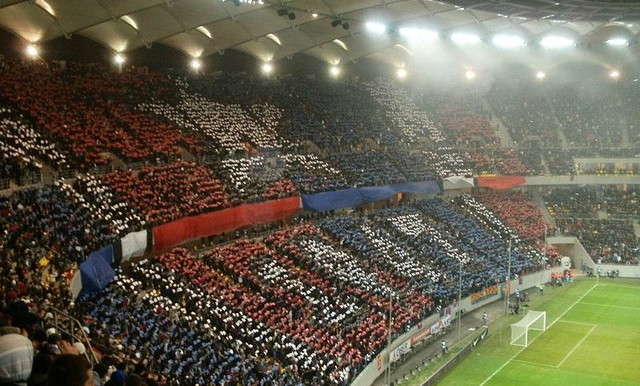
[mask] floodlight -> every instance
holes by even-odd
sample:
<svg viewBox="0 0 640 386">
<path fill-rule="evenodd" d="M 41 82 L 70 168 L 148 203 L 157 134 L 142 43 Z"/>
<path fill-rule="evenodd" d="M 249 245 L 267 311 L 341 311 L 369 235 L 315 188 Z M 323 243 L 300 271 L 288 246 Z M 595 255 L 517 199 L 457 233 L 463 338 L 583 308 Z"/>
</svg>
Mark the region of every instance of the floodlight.
<svg viewBox="0 0 640 386">
<path fill-rule="evenodd" d="M 609 73 L 609 77 L 613 79 L 618 79 L 620 77 L 621 73 L 617 70 L 613 70 Z"/>
<path fill-rule="evenodd" d="M 190 63 L 191 68 L 196 71 L 200 69 L 202 65 L 200 61 L 196 58 L 194 58 Z"/>
<path fill-rule="evenodd" d="M 475 34 L 463 33 L 455 33 L 451 35 L 451 39 L 454 43 L 459 44 L 476 44 L 481 42 L 481 37 Z"/>
<path fill-rule="evenodd" d="M 121 64 L 125 62 L 125 57 L 118 53 L 116 53 L 113 58 L 114 62 L 117 64 Z"/>
<path fill-rule="evenodd" d="M 329 71 L 332 76 L 337 77 L 340 73 L 340 69 L 336 66 L 332 66 Z"/>
<path fill-rule="evenodd" d="M 542 71 L 538 71 L 536 74 L 536 78 L 540 80 L 543 80 L 546 76 L 546 74 Z"/>
<path fill-rule="evenodd" d="M 404 79 L 407 75 L 407 71 L 403 68 L 399 68 L 397 72 L 397 77 L 400 79 Z"/>
<path fill-rule="evenodd" d="M 437 32 L 430 30 L 418 28 L 404 27 L 399 29 L 399 33 L 406 38 L 411 39 L 418 39 L 428 41 L 436 40 L 439 36 Z"/>
<path fill-rule="evenodd" d="M 365 24 L 368 31 L 375 33 L 381 34 L 386 32 L 387 28 L 384 24 L 379 23 L 375 22 L 368 22 Z"/>
<path fill-rule="evenodd" d="M 547 36 L 540 41 L 541 45 L 546 48 L 563 48 L 570 47 L 575 45 L 575 41 L 572 39 L 556 36 Z"/>
<path fill-rule="evenodd" d="M 28 56 L 30 57 L 34 57 L 38 56 L 39 52 L 37 47 L 31 44 L 27 46 L 25 51 Z"/>
<path fill-rule="evenodd" d="M 492 41 L 495 46 L 506 48 L 513 48 L 522 47 L 526 45 L 526 40 L 519 36 L 507 35 L 502 34 L 500 35 L 495 35 L 492 40 Z"/>
<path fill-rule="evenodd" d="M 613 46 L 627 46 L 629 45 L 629 41 L 627 39 L 623 38 L 613 38 L 605 41 L 606 44 Z"/>
<path fill-rule="evenodd" d="M 270 63 L 264 63 L 261 68 L 262 72 L 267 75 L 271 73 L 273 70 L 273 65 Z"/>
<path fill-rule="evenodd" d="M 465 72 L 465 76 L 467 80 L 471 80 L 475 79 L 476 75 L 475 71 L 473 70 L 468 70 Z"/>
</svg>

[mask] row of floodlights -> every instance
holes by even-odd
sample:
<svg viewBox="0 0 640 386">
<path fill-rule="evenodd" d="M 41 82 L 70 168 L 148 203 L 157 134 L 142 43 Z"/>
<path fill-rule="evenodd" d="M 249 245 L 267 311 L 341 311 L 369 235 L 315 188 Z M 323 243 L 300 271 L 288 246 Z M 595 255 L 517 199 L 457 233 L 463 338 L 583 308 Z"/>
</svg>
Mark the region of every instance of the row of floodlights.
<svg viewBox="0 0 640 386">
<path fill-rule="evenodd" d="M 267 62 L 262 64 L 261 69 L 262 73 L 269 76 L 275 69 L 272 63 Z M 26 54 L 31 57 L 37 57 L 39 54 L 37 47 L 29 44 L 26 49 Z M 197 72 L 202 68 L 202 64 L 200 60 L 194 57 L 190 63 L 191 69 Z M 116 53 L 113 57 L 113 62 L 118 65 L 122 65 L 126 60 L 122 54 Z M 470 81 L 474 80 L 476 77 L 476 72 L 472 69 L 467 69 L 465 72 L 465 78 Z M 332 66 L 329 68 L 329 72 L 333 77 L 337 77 L 340 75 L 341 71 L 340 67 L 336 66 Z M 401 68 L 397 70 L 396 75 L 399 79 L 403 79 L 407 77 L 408 74 L 405 68 Z M 614 69 L 609 72 L 609 77 L 615 80 L 620 78 L 621 74 L 619 71 Z M 535 76 L 538 80 L 543 80 L 546 78 L 546 74 L 542 71 L 538 71 Z"/>
<path fill-rule="evenodd" d="M 441 34 L 436 31 L 422 28 L 402 27 L 397 30 L 398 34 L 410 40 L 433 41 L 441 39 Z M 523 47 L 529 44 L 526 38 L 518 35 L 504 34 L 496 34 L 491 37 L 491 43 L 496 46 L 506 48 L 514 48 Z M 576 46 L 576 40 L 562 36 L 548 35 L 539 40 L 539 44 L 546 48 L 564 48 Z M 457 44 L 478 44 L 483 42 L 483 38 L 480 35 L 466 32 L 455 32 L 448 36 L 451 41 Z M 380 34 L 390 32 L 388 28 L 384 24 L 372 22 L 367 22 L 366 27 L 369 32 Z M 629 46 L 633 42 L 623 37 L 615 37 L 605 41 L 606 44 L 613 46 Z"/>
</svg>

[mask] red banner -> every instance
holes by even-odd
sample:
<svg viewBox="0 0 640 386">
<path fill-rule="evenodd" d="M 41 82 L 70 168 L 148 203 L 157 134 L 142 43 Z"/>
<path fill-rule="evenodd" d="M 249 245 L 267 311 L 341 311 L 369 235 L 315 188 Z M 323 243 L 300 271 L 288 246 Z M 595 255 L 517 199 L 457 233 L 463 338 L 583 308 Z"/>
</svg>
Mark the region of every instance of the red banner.
<svg viewBox="0 0 640 386">
<path fill-rule="evenodd" d="M 522 176 L 483 176 L 477 178 L 478 186 L 483 187 L 487 187 L 498 190 L 505 190 L 513 188 L 522 185 L 526 183 L 526 178 Z"/>
<path fill-rule="evenodd" d="M 161 225 L 153 228 L 154 251 L 160 251 L 188 240 L 228 232 L 245 226 L 262 224 L 282 219 L 294 214 L 300 209 L 300 197 L 293 197 L 284 199 L 252 204 L 245 204 L 235 207 L 191 217 L 185 218 Z"/>
</svg>

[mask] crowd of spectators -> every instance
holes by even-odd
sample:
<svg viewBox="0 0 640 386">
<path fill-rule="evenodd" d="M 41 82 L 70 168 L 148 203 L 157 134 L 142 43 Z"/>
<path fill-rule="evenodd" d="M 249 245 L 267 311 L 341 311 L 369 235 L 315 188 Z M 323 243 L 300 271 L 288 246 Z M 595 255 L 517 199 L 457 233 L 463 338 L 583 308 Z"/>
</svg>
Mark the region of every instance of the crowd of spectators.
<svg viewBox="0 0 640 386">
<path fill-rule="evenodd" d="M 24 184 L 25 180 L 24 176 L 30 172 L 38 173 L 44 162 L 57 170 L 67 168 L 67 157 L 63 151 L 59 151 L 56 145 L 36 131 L 23 114 L 11 108 L 4 106 L 0 106 L 0 131 L 3 135 L 0 139 L 0 158 L 3 166 L 0 172 L 0 179 L 11 179 L 19 185 Z"/>
<path fill-rule="evenodd" d="M 615 186 L 590 186 L 585 187 L 561 188 L 548 189 L 543 196 L 547 209 L 552 216 L 557 217 L 592 218 L 597 218 L 600 213 L 609 217 L 618 218 L 638 218 L 640 214 L 638 203 L 640 196 L 640 189 L 633 186 L 629 186 L 622 188 Z"/>
<path fill-rule="evenodd" d="M 556 223 L 563 235 L 576 236 L 594 261 L 622 264 L 631 264 L 636 265 L 640 264 L 640 240 L 635 234 L 632 220 L 612 219 L 580 218 L 557 218 Z"/>
<path fill-rule="evenodd" d="M 394 165 L 389 157 L 384 153 L 371 151 L 356 152 L 334 153 L 327 158 L 333 167 L 341 169 L 349 182 L 353 187 L 374 186 L 401 183 L 407 182 L 405 178 L 399 170 Z"/>
<path fill-rule="evenodd" d="M 327 162 L 312 154 L 304 155 L 287 154 L 278 156 L 277 161 L 280 166 L 284 171 L 284 175 L 291 180 L 301 193 L 308 194 L 345 189 L 350 187 L 340 168 L 335 168 L 329 165 Z"/>
<path fill-rule="evenodd" d="M 526 193 L 511 191 L 487 191 L 476 194 L 477 199 L 518 232 L 519 235 L 526 240 L 541 240 L 546 229 L 549 233 L 553 227 L 545 222 L 536 203 L 532 201 Z"/>
<path fill-rule="evenodd" d="M 29 306 L 31 312 L 44 319 L 50 306 L 66 311 L 73 300 L 69 291 L 70 280 L 79 263 L 83 261 L 90 252 L 100 249 L 114 238 L 109 222 L 99 217 L 94 207 L 69 186 L 56 182 L 55 184 L 36 189 L 28 189 L 16 191 L 9 196 L 0 196 L 0 270 L 4 273 L 0 279 L 0 292 L 1 312 L 13 302 L 21 300 Z"/>
<path fill-rule="evenodd" d="M 87 168 L 97 165 L 104 165 L 111 162 L 104 152 L 112 152 L 126 161 L 135 161 L 159 158 L 170 158 L 180 153 L 177 146 L 181 145 L 196 153 L 202 148 L 197 139 L 168 124 L 156 121 L 150 116 L 144 116 L 131 111 L 137 100 L 161 93 L 167 87 L 160 76 L 138 72 L 116 76 L 100 66 L 75 64 L 64 66 L 58 63 L 47 64 L 43 62 L 35 61 L 29 64 L 5 63 L 0 82 L 0 92 L 3 98 L 31 117 L 40 129 L 60 145 L 59 150 L 69 155 L 67 161 L 72 167 Z"/>
<path fill-rule="evenodd" d="M 507 127 L 512 140 L 520 147 L 526 147 L 529 140 L 533 138 L 542 142 L 543 148 L 555 148 L 561 145 L 558 126 L 551 111 L 550 102 L 541 83 L 536 84 L 529 81 L 509 79 L 509 81 L 496 82 L 486 95 L 496 114 Z"/>
<path fill-rule="evenodd" d="M 625 105 L 621 102 L 617 93 L 607 84 L 594 82 L 587 84 L 565 84 L 551 89 L 552 101 L 556 107 L 555 111 L 570 146 L 579 147 L 583 146 L 596 148 L 622 145 L 622 134 L 632 123 L 633 116 L 638 116 L 632 111 L 626 111 Z"/>
<path fill-rule="evenodd" d="M 145 223 L 149 225 L 158 225 L 182 218 L 225 208 L 232 206 L 233 202 L 219 178 L 215 177 L 212 171 L 208 168 L 184 161 L 176 161 L 169 164 L 157 166 L 146 166 L 140 172 L 126 171 L 118 171 L 106 174 L 100 177 L 101 181 L 110 186 L 112 192 L 97 192 L 106 195 L 114 194 L 115 202 L 124 202 L 141 216 Z"/>
<path fill-rule="evenodd" d="M 577 236 L 587 251 L 594 260 L 605 262 L 635 264 L 639 263 L 640 251 L 640 241 L 635 233 L 633 222 L 640 214 L 638 210 L 638 199 L 640 192 L 637 187 L 627 187 L 623 189 L 617 186 L 595 187 L 558 188 L 548 190 L 543 196 L 549 213 L 554 216 L 559 230 L 566 235 Z"/>
<path fill-rule="evenodd" d="M 293 182 L 289 179 L 283 176 L 283 170 L 279 168 L 276 160 L 271 161 L 260 155 L 237 158 L 229 158 L 221 161 L 218 168 L 219 172 L 228 183 L 231 191 L 236 199 L 236 204 L 240 202 L 252 202 L 277 199 L 294 196 L 299 194 Z"/>
<path fill-rule="evenodd" d="M 144 229 L 146 223 L 142 216 L 138 213 L 126 202 L 118 199 L 112 187 L 104 182 L 100 178 L 90 174 L 86 174 L 75 179 L 72 186 L 78 196 L 80 194 L 96 217 L 104 220 L 108 223 L 110 232 L 121 237 L 125 236 L 127 233 Z"/>
</svg>

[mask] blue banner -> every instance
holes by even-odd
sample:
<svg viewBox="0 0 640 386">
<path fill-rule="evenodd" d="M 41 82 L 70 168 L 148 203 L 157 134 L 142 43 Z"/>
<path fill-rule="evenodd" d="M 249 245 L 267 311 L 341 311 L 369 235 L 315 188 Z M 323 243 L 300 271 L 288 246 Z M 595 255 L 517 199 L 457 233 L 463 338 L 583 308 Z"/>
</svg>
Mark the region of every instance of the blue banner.
<svg viewBox="0 0 640 386">
<path fill-rule="evenodd" d="M 88 258 L 84 262 L 80 264 L 80 268 L 82 285 L 82 290 L 80 296 L 98 292 L 109 284 L 115 275 L 115 273 L 109 262 L 106 261 L 105 255 L 98 252 L 95 252 L 90 254 Z M 104 247 L 100 252 L 105 251 Z"/>
<path fill-rule="evenodd" d="M 425 181 L 421 182 L 416 182 L 375 187 L 365 187 L 313 194 L 302 195 L 303 209 L 311 211 L 327 211 L 339 209 L 355 207 L 364 203 L 380 201 L 387 199 L 398 193 L 429 194 L 436 194 L 441 192 L 441 191 L 436 181 Z"/>
</svg>

